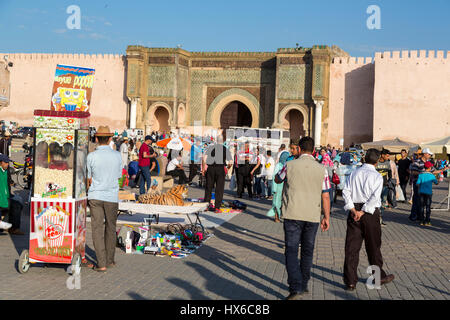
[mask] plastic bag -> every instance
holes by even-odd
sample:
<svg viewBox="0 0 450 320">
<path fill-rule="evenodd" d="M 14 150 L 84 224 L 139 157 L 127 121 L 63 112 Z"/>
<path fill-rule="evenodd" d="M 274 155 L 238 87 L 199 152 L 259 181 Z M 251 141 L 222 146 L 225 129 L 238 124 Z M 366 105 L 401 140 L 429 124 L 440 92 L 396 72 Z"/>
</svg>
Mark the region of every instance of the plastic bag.
<svg viewBox="0 0 450 320">
<path fill-rule="evenodd" d="M 398 184 L 396 187 L 396 200 L 399 201 L 405 201 L 405 198 L 401 188 Z"/>
<path fill-rule="evenodd" d="M 236 188 L 236 180 L 235 175 L 232 175 L 231 179 L 230 180 L 230 184 L 229 186 L 230 190 L 235 190 Z"/>
</svg>

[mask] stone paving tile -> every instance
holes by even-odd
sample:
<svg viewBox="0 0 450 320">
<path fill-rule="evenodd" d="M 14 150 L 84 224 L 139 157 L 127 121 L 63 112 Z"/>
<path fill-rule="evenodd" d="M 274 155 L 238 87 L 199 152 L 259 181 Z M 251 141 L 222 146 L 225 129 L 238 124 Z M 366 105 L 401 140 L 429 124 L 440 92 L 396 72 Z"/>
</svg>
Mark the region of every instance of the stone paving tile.
<svg viewBox="0 0 450 320">
<path fill-rule="evenodd" d="M 102 275 L 83 267 L 81 274 L 81 290 L 69 290 L 66 286 L 67 274 L 64 266 L 49 265 L 46 269 L 43 265 L 32 266 L 27 274 L 20 275 L 15 268 L 21 251 L 28 248 L 28 235 L 21 237 L 0 234 L 0 271 L 2 278 L 0 285 L 0 299 L 90 299 L 157 299 L 216 299 L 282 299 L 288 295 L 287 275 L 284 263 L 284 240 L 283 225 L 274 222 L 265 215 L 270 206 L 268 201 L 253 202 L 243 199 L 249 206 L 247 212 L 236 215 L 219 227 L 213 230 L 214 236 L 207 240 L 202 247 L 189 257 L 179 260 L 142 255 L 127 255 L 117 248 L 116 255 L 117 267 Z M 366 286 L 368 260 L 363 245 L 358 273 L 360 279 L 354 292 L 345 292 L 342 277 L 347 214 L 342 210 L 343 202 L 338 196 L 338 201 L 333 207 L 331 227 L 328 232 L 318 232 L 313 260 L 312 276 L 309 286 L 310 293 L 302 299 L 352 300 L 359 299 L 395 299 L 418 300 L 427 299 L 450 300 L 450 258 L 450 214 L 446 212 L 432 212 L 432 227 L 423 227 L 408 220 L 410 205 L 401 203 L 395 210 L 387 211 L 383 217 L 387 224 L 382 230 L 382 252 L 386 271 L 395 275 L 397 279 L 378 290 L 369 290 Z M 433 197 L 435 204 L 443 197 L 447 184 L 440 184 Z M 87 252 L 90 258 L 95 256 L 92 245 L 90 225 L 88 225 Z M 29 216 L 25 210 L 22 219 L 22 230 L 27 231 L 29 227 Z M 190 196 L 195 197 L 202 195 L 202 190 L 192 188 Z M 227 194 L 225 199 L 234 199 Z"/>
</svg>

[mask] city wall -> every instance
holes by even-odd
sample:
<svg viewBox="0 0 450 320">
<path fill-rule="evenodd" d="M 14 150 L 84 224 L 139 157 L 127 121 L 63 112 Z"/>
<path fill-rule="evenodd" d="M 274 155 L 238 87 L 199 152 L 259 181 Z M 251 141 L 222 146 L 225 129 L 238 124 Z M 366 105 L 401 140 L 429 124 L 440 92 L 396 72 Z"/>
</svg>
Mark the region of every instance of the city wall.
<svg viewBox="0 0 450 320">
<path fill-rule="evenodd" d="M 421 50 L 421 51 L 399 51 L 376 53 L 375 58 L 374 120 L 373 129 L 374 140 L 389 139 L 397 137 L 404 140 L 419 143 L 441 138 L 450 134 L 450 52 Z"/>
<path fill-rule="evenodd" d="M 126 128 L 127 112 L 127 99 L 125 95 L 126 60 L 124 56 L 120 55 L 104 54 L 93 55 L 77 54 L 26 54 L 18 53 L 14 54 L 0 53 L 0 58 L 7 54 L 9 61 L 13 62 L 13 67 L 10 68 L 10 80 L 11 86 L 9 106 L 0 110 L 0 119 L 16 121 L 22 126 L 31 126 L 33 122 L 33 110 L 38 109 L 50 109 L 51 94 L 53 85 L 53 80 L 57 64 L 91 68 L 95 68 L 95 75 L 90 108 L 92 126 L 108 125 L 112 131 L 118 129 L 120 133 Z"/>
<path fill-rule="evenodd" d="M 375 67 L 371 57 L 335 57 L 331 63 L 330 72 L 329 118 L 327 142 L 331 145 L 338 147 L 344 138 L 343 146 L 346 147 L 353 143 L 372 141 L 373 133 L 373 99 L 374 89 Z"/>
</svg>

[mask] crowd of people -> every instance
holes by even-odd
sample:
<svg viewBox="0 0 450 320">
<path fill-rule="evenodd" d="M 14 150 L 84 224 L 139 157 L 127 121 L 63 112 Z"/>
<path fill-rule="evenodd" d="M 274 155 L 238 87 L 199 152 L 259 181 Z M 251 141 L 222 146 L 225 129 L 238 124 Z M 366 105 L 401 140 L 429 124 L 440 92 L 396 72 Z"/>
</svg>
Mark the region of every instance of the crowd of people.
<svg viewBox="0 0 450 320">
<path fill-rule="evenodd" d="M 364 240 L 369 263 L 379 267 L 382 285 L 392 281 L 394 277 L 383 270 L 383 260 L 381 252 L 381 226 L 385 224 L 382 218 L 384 211 L 396 206 L 397 199 L 406 203 L 410 192 L 411 213 L 408 219 L 419 222 L 424 226 L 431 226 L 432 185 L 447 175 L 448 160 L 433 160 L 433 153 L 428 149 L 419 150 L 410 157 L 406 149 L 396 156 L 386 149 L 381 150 L 371 149 L 365 151 L 355 148 L 342 150 L 329 146 L 316 148 L 312 138 L 304 137 L 297 143 L 292 142 L 288 147 L 282 143 L 275 154 L 261 146 L 253 146 L 248 142 L 233 144 L 222 143 L 209 136 L 199 137 L 184 135 L 179 138 L 190 140 L 190 150 L 172 150 L 160 147 L 157 141 L 177 137 L 172 134 L 154 132 L 142 138 L 128 135 L 126 129 L 121 135 L 110 132 L 108 127 L 101 126 L 92 136 L 97 144 L 95 151 L 89 153 L 87 159 L 88 197 L 92 220 L 93 242 L 97 257 L 96 265 L 88 261 L 82 262 L 100 273 L 115 265 L 114 260 L 119 187 L 117 180 L 125 174 L 131 178 L 131 187 L 139 188 L 139 194 L 145 194 L 157 181 L 151 178 L 161 174 L 171 176 L 179 184 L 195 184 L 194 180 L 198 177 L 198 185 L 205 190 L 204 201 L 208 203 L 215 197 L 208 210 L 219 213 L 224 194 L 226 177 L 230 180 L 230 188 L 238 199 L 248 193 L 248 199 L 258 201 L 264 199 L 273 202 L 268 214 L 276 222 L 283 222 L 285 237 L 285 259 L 288 276 L 289 300 L 297 299 L 308 291 L 316 235 L 319 227 L 324 232 L 330 228 L 330 213 L 337 185 L 341 184 L 335 170 L 340 166 L 352 166 L 355 170 L 346 178 L 342 191 L 344 209 L 348 211 L 343 278 L 347 290 L 354 290 L 358 281 L 357 270 L 361 245 Z M 0 214 L 11 210 L 11 182 L 8 176 L 9 155 L 0 153 Z M 12 229 L 17 231 L 17 223 L 12 215 L 9 223 L 0 220 L 0 229 Z M 8 136 L 0 141 L 0 151 L 7 153 Z M 189 174 L 184 171 L 188 166 Z"/>
<path fill-rule="evenodd" d="M 160 175 L 161 170 L 167 175 L 172 176 L 177 183 L 195 185 L 205 188 L 205 198 L 208 198 L 214 179 L 209 178 L 218 174 L 213 170 L 208 171 L 207 155 L 210 147 L 219 145 L 212 136 L 197 137 L 190 135 L 182 135 L 178 137 L 191 141 L 191 151 L 178 151 L 158 147 L 157 142 L 164 139 L 176 137 L 173 133 L 153 132 L 142 139 L 129 137 L 125 131 L 120 135 L 111 137 L 110 147 L 121 154 L 123 167 L 132 179 L 131 186 L 139 187 L 141 195 L 152 186 L 152 176 Z M 399 154 L 395 154 L 386 149 L 382 149 L 376 169 L 384 180 L 381 195 L 380 220 L 381 225 L 386 225 L 382 218 L 384 211 L 396 207 L 398 201 L 412 203 L 410 219 L 414 221 L 418 220 L 423 225 L 431 225 L 430 216 L 431 197 L 429 180 L 437 184 L 438 179 L 424 178 L 439 175 L 447 175 L 448 160 L 433 160 L 431 151 L 427 149 L 417 151 L 409 157 L 406 148 Z M 247 142 L 235 145 L 220 144 L 230 155 L 231 159 L 225 164 L 223 182 L 230 180 L 230 190 L 235 191 L 236 198 L 243 198 L 246 192 L 249 199 L 257 201 L 264 199 L 272 201 L 272 207 L 267 215 L 274 217 L 274 222 L 281 222 L 281 206 L 283 185 L 277 184 L 274 179 L 286 163 L 299 158 L 298 144 L 292 143 L 288 146 L 281 144 L 276 155 L 260 146 L 253 146 Z M 332 207 L 340 180 L 335 178 L 338 166 L 352 166 L 354 170 L 365 163 L 365 152 L 352 146 L 343 150 L 328 145 L 318 148 L 314 148 L 311 154 L 314 159 L 326 168 L 330 182 L 330 204 Z M 214 193 L 220 200 L 223 196 L 222 177 L 219 181 L 220 186 Z M 210 210 L 219 209 L 211 206 Z M 163 158 L 161 162 L 156 160 Z"/>
</svg>

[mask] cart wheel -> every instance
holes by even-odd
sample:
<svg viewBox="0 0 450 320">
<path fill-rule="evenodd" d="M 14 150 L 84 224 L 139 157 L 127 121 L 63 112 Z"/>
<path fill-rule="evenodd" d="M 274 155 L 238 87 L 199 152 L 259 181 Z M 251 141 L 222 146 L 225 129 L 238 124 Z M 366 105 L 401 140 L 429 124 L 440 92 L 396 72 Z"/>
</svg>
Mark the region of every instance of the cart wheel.
<svg viewBox="0 0 450 320">
<path fill-rule="evenodd" d="M 73 256 L 71 264 L 68 271 L 71 275 L 78 274 L 80 273 L 81 267 L 81 257 L 79 253 L 75 253 Z"/>
<path fill-rule="evenodd" d="M 23 250 L 19 258 L 18 269 L 19 273 L 23 274 L 27 272 L 28 271 L 30 266 L 29 257 L 29 251 L 27 250 Z"/>
</svg>

